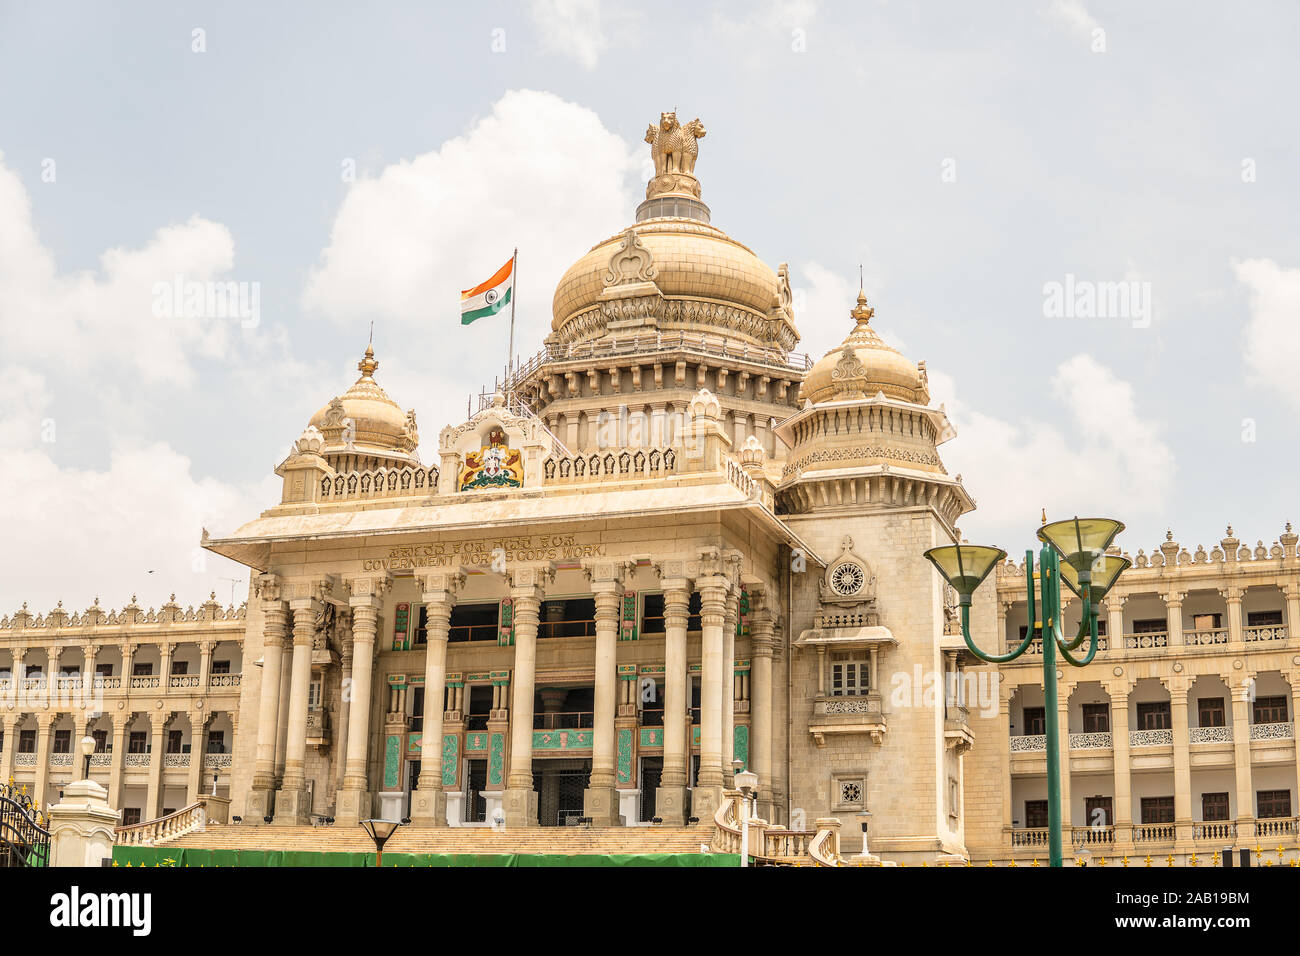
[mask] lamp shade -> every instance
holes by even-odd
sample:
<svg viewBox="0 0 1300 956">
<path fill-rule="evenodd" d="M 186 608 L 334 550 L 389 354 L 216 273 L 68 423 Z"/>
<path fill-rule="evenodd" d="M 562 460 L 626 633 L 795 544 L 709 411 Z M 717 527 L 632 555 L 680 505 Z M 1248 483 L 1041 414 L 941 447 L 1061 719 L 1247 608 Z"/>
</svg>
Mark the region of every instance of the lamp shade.
<svg viewBox="0 0 1300 956">
<path fill-rule="evenodd" d="M 375 819 L 360 820 L 360 825 L 377 844 L 381 845 L 386 842 L 400 825 L 398 821 Z"/>
<path fill-rule="evenodd" d="M 1131 560 L 1115 555 L 1106 554 L 1094 561 L 1091 567 L 1090 598 L 1093 603 L 1100 602 L 1118 578 L 1131 564 Z M 1078 573 L 1069 563 L 1060 565 L 1060 574 L 1065 583 L 1075 595 L 1082 597 Z"/>
<path fill-rule="evenodd" d="M 90 756 L 95 752 L 96 742 L 92 736 L 87 735 L 82 738 L 80 742 L 80 749 L 83 756 Z"/>
<path fill-rule="evenodd" d="M 1038 535 L 1039 539 L 1050 544 L 1059 554 L 1063 560 L 1078 573 L 1090 568 L 1094 561 L 1104 553 L 1114 539 L 1125 527 L 1123 523 L 1112 519 L 1100 518 L 1075 518 L 1046 524 L 1039 529 Z"/>
<path fill-rule="evenodd" d="M 969 597 L 997 564 L 1006 558 L 1006 552 L 995 547 L 961 544 L 934 548 L 924 552 L 924 557 L 932 563 L 947 582 L 963 597 Z"/>
</svg>

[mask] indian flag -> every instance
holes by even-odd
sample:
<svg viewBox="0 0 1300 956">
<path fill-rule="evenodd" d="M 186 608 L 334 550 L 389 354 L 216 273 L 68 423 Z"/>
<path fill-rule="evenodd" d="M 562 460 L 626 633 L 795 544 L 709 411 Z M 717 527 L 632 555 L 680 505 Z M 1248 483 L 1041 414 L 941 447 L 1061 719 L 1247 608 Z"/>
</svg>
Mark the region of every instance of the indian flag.
<svg viewBox="0 0 1300 956">
<path fill-rule="evenodd" d="M 482 317 L 495 314 L 510 303 L 512 296 L 515 259 L 512 255 L 510 260 L 488 279 L 472 288 L 463 291 L 461 302 L 461 325 L 467 325 Z"/>
</svg>

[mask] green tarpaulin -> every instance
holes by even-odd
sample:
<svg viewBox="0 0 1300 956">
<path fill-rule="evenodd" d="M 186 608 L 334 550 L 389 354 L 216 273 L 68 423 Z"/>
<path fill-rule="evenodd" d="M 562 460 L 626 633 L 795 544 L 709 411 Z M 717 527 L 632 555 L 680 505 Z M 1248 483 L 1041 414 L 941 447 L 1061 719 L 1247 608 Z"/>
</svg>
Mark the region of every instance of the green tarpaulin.
<svg viewBox="0 0 1300 956">
<path fill-rule="evenodd" d="M 503 854 L 430 854 L 387 852 L 383 857 L 384 867 L 736 867 L 740 857 L 730 854 L 692 854 L 688 853 L 581 855 Z M 243 867 L 374 867 L 374 853 L 341 852 L 329 853 L 296 851 L 234 850 L 192 848 L 153 848 L 116 846 L 112 855 L 115 866 Z"/>
</svg>

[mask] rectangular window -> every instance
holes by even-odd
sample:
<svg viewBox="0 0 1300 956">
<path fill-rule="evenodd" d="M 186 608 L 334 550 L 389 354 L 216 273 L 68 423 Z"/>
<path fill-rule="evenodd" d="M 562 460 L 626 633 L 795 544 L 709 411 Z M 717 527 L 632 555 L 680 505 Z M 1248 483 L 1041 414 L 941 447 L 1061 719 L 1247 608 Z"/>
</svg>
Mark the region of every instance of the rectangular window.
<svg viewBox="0 0 1300 956">
<path fill-rule="evenodd" d="M 122 826 L 129 826 L 141 823 L 141 808 L 125 808 L 123 811 Z"/>
<path fill-rule="evenodd" d="M 111 677 L 113 673 L 113 665 L 108 663 L 96 664 L 96 675 L 102 677 Z"/>
<path fill-rule="evenodd" d="M 418 610 L 417 621 L 414 633 L 412 646 L 415 647 L 427 645 L 428 610 L 426 605 L 420 604 Z"/>
<path fill-rule="evenodd" d="M 1083 729 L 1084 733 L 1106 733 L 1110 731 L 1110 721 L 1109 704 L 1103 703 L 1086 703 L 1082 705 Z"/>
<path fill-rule="evenodd" d="M 230 673 L 230 660 L 214 660 L 211 665 L 211 674 L 216 675 L 225 675 Z"/>
<path fill-rule="evenodd" d="M 1257 817 L 1262 819 L 1275 818 L 1285 818 L 1291 816 L 1291 796 L 1289 790 L 1262 790 L 1257 792 Z"/>
<path fill-rule="evenodd" d="M 468 687 L 469 708 L 466 718 L 466 729 L 473 730 L 486 730 L 492 706 L 494 688 L 490 685 L 472 685 Z"/>
<path fill-rule="evenodd" d="M 1112 798 L 1104 796 L 1085 797 L 1085 817 L 1087 826 L 1113 826 Z"/>
<path fill-rule="evenodd" d="M 1044 828 L 1048 826 L 1048 800 L 1025 800 L 1025 827 L 1030 828 Z"/>
<path fill-rule="evenodd" d="M 1287 699 L 1285 695 L 1278 696 L 1256 697 L 1253 708 L 1253 723 L 1259 724 L 1287 722 L 1288 717 Z"/>
<path fill-rule="evenodd" d="M 498 638 L 500 607 L 496 602 L 488 603 L 456 605 L 452 608 L 450 618 L 449 642 L 488 641 L 496 642 Z"/>
<path fill-rule="evenodd" d="M 1024 735 L 1041 735 L 1045 733 L 1045 707 L 1024 707 L 1023 711 Z"/>
<path fill-rule="evenodd" d="M 595 636 L 595 598 L 571 598 L 543 601 L 541 609 L 541 619 L 538 632 L 538 638 L 585 637 Z"/>
<path fill-rule="evenodd" d="M 102 729 L 93 730 L 91 735 L 95 742 L 95 753 L 102 753 L 106 752 L 108 744 L 108 735 L 106 730 Z"/>
<path fill-rule="evenodd" d="M 845 696 L 862 696 L 869 693 L 870 661 L 859 659 L 855 660 L 846 654 L 841 656 L 848 659 L 832 663 L 831 670 L 830 696 L 836 697 Z"/>
<path fill-rule="evenodd" d="M 308 693 L 308 709 L 315 709 L 321 707 L 321 682 L 318 680 L 309 682 Z"/>
<path fill-rule="evenodd" d="M 423 723 L 425 688 L 422 686 L 416 686 L 411 696 L 412 706 L 412 717 L 410 730 L 414 733 L 421 733 L 423 728 Z"/>
<path fill-rule="evenodd" d="M 28 678 L 41 677 L 43 674 L 43 669 L 41 665 L 28 665 L 26 669 L 26 675 Z"/>
<path fill-rule="evenodd" d="M 147 745 L 147 736 L 145 731 L 133 731 L 129 733 L 128 748 L 128 753 L 133 754 L 142 754 L 148 752 Z"/>
<path fill-rule="evenodd" d="M 1226 715 L 1224 697 L 1198 698 L 1197 702 L 1198 716 L 1198 727 L 1226 727 Z"/>
<path fill-rule="evenodd" d="M 53 753 L 58 754 L 66 754 L 71 752 L 71 730 L 55 730 L 53 741 Z"/>
<path fill-rule="evenodd" d="M 1278 610 L 1247 612 L 1247 626 L 1251 627 L 1264 626 L 1279 626 L 1283 624 L 1283 613 L 1280 609 Z"/>
<path fill-rule="evenodd" d="M 226 752 L 225 748 L 224 731 L 216 730 L 210 730 L 208 733 L 207 753 L 212 754 L 223 754 Z"/>
<path fill-rule="evenodd" d="M 1146 619 L 1134 620 L 1132 633 L 1138 634 L 1164 632 L 1167 630 L 1167 620 L 1163 618 Z"/>
<path fill-rule="evenodd" d="M 176 676 L 188 675 L 188 661 L 183 661 L 173 660 L 171 663 L 171 675 Z"/>
<path fill-rule="evenodd" d="M 1227 792 L 1202 793 L 1202 821 L 1207 822 L 1221 822 L 1229 820 L 1229 797 Z"/>
<path fill-rule="evenodd" d="M 36 749 L 36 731 L 33 729 L 24 729 L 19 731 L 19 741 L 18 752 L 26 754 L 35 753 Z"/>
<path fill-rule="evenodd" d="M 1158 702 L 1140 702 L 1136 704 L 1137 730 L 1160 730 L 1171 729 L 1171 717 L 1170 704 L 1167 700 Z"/>
<path fill-rule="evenodd" d="M 153 672 L 153 663 L 146 663 L 134 662 L 132 670 L 132 676 L 152 676 Z"/>
<path fill-rule="evenodd" d="M 169 730 L 168 732 L 165 752 L 168 754 L 178 754 L 182 752 L 182 731 L 178 730 Z"/>
<path fill-rule="evenodd" d="M 1141 823 L 1146 824 L 1166 824 L 1174 822 L 1174 796 L 1161 796 L 1159 797 L 1143 797 L 1140 804 L 1141 812 Z"/>
</svg>

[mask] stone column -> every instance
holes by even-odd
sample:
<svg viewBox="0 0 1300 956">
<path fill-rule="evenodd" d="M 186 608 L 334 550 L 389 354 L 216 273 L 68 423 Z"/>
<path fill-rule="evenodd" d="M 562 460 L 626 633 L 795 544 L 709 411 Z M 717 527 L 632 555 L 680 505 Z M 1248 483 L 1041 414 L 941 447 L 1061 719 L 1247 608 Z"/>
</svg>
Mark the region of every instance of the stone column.
<svg viewBox="0 0 1300 956">
<path fill-rule="evenodd" d="M 170 712 L 156 711 L 150 713 L 151 731 L 151 742 L 146 801 L 144 811 L 144 820 L 156 819 L 162 815 L 163 797 L 163 768 L 165 760 L 165 735 L 167 723 L 171 716 Z"/>
<path fill-rule="evenodd" d="M 37 731 L 37 758 L 33 797 L 34 801 L 42 810 L 46 809 L 46 793 L 49 765 L 49 742 L 52 725 L 58 716 L 55 712 L 36 713 Z"/>
<path fill-rule="evenodd" d="M 96 659 L 100 645 L 92 643 L 88 643 L 83 646 L 84 661 L 83 661 L 82 684 L 83 692 L 82 697 L 83 701 L 94 696 Z"/>
<path fill-rule="evenodd" d="M 1123 609 L 1127 600 L 1127 596 L 1111 594 L 1105 597 L 1104 602 L 1107 625 L 1107 644 L 1113 650 L 1123 650 L 1125 646 Z M 1086 652 L 1088 645 L 1085 641 L 1082 647 L 1082 651 Z"/>
<path fill-rule="evenodd" d="M 337 824 L 354 825 L 361 819 L 370 817 L 372 810 L 368 776 L 368 752 L 373 670 L 378 620 L 383 595 L 391 586 L 391 578 L 359 578 L 352 581 L 350 603 L 353 619 L 353 674 L 344 784 L 338 795 L 335 815 Z"/>
<path fill-rule="evenodd" d="M 129 711 L 120 711 L 114 715 L 112 752 L 110 760 L 110 771 L 108 793 L 108 800 L 111 806 L 119 808 L 121 800 L 122 781 L 127 728 L 134 715 Z"/>
<path fill-rule="evenodd" d="M 1281 589 L 1284 595 L 1286 603 L 1286 624 L 1288 637 L 1294 637 L 1300 634 L 1300 583 L 1291 582 L 1282 585 Z"/>
<path fill-rule="evenodd" d="M 1000 776 L 1001 774 L 1003 846 L 1006 852 L 1011 853 L 1012 830 L 1014 829 L 1012 780 L 1010 764 L 1010 749 L 1011 730 L 1010 721 L 1011 699 L 1018 689 L 1017 685 L 1002 683 L 999 695 L 999 727 L 1000 739 L 1006 743 L 998 745 Z"/>
<path fill-rule="evenodd" d="M 274 763 L 274 786 L 277 791 L 282 787 L 287 753 L 289 716 L 291 695 L 291 684 L 293 665 L 293 643 L 286 635 L 280 666 L 280 677 L 275 724 Z M 292 622 L 290 615 L 286 629 L 286 633 Z"/>
<path fill-rule="evenodd" d="M 596 616 L 593 758 L 589 786 L 584 794 L 584 816 L 590 817 L 596 826 L 610 826 L 618 824 L 619 808 L 616 787 L 615 720 L 616 716 L 617 650 L 626 567 L 618 562 L 586 562 L 585 569 L 595 596 Z"/>
<path fill-rule="evenodd" d="M 1255 675 L 1248 672 L 1236 672 L 1240 683 L 1232 686 L 1233 675 L 1222 675 L 1223 682 L 1231 689 L 1233 713 L 1233 734 L 1235 765 L 1235 783 L 1237 807 L 1237 837 L 1239 844 L 1245 846 L 1255 835 L 1255 805 L 1252 773 L 1250 740 L 1251 702 Z"/>
<path fill-rule="evenodd" d="M 1182 616 L 1182 604 L 1186 591 L 1170 590 L 1162 593 L 1166 607 L 1168 646 L 1182 646 L 1184 642 Z"/>
<path fill-rule="evenodd" d="M 1128 716 L 1130 685 L 1128 680 L 1118 679 L 1104 684 L 1110 696 L 1111 733 L 1112 739 L 1114 783 L 1114 817 L 1116 848 L 1119 853 L 1131 852 L 1133 843 L 1132 836 L 1132 801 L 1131 790 L 1129 721 Z"/>
<path fill-rule="evenodd" d="M 422 719 L 420 772 L 412 802 L 411 818 L 414 826 L 446 826 L 446 801 L 442 786 L 442 759 L 446 658 L 451 614 L 457 592 L 465 580 L 465 573 L 458 569 L 454 571 L 423 574 L 419 576 L 427 619 L 424 698 Z"/>
<path fill-rule="evenodd" d="M 554 580 L 554 568 L 552 564 L 519 566 L 510 575 L 515 647 L 514 670 L 512 677 L 511 740 L 507 785 L 502 797 L 506 825 L 512 827 L 538 825 L 537 795 L 533 788 L 532 765 L 532 744 L 535 684 L 536 647 L 540 610 L 546 586 Z"/>
<path fill-rule="evenodd" d="M 721 710 L 722 720 L 721 734 L 722 750 L 721 758 L 725 788 L 734 788 L 734 740 L 736 693 L 735 653 L 736 633 L 738 629 L 740 589 L 737 585 L 728 596 L 725 607 Z"/>
<path fill-rule="evenodd" d="M 1243 632 L 1242 603 L 1245 591 L 1243 587 L 1231 585 L 1218 590 L 1225 601 L 1227 612 L 1228 639 L 1230 643 L 1243 643 Z"/>
<path fill-rule="evenodd" d="M 1192 821 L 1188 705 L 1189 688 L 1184 678 L 1172 678 L 1169 684 L 1173 746 L 1175 817 L 1175 853 L 1191 852 L 1192 847 Z"/>
<path fill-rule="evenodd" d="M 1059 689 L 1058 705 L 1059 751 L 1061 786 L 1061 822 L 1064 841 L 1068 844 L 1071 840 L 1072 812 L 1069 711 L 1070 698 L 1077 684 L 1062 682 Z"/>
<path fill-rule="evenodd" d="M 772 734 L 772 669 L 774 621 L 768 603 L 768 595 L 763 591 L 754 590 L 751 594 L 751 637 L 752 653 L 751 676 L 752 737 L 750 743 L 752 770 L 759 778 L 759 816 L 772 821 L 772 761 L 773 757 Z M 878 692 L 873 684 L 872 692 Z"/>
<path fill-rule="evenodd" d="M 343 788 L 346 768 L 346 756 L 349 737 L 351 709 L 346 694 L 344 694 L 342 704 L 339 708 L 339 724 L 336 743 L 335 798 L 337 802 L 337 792 Z M 346 616 L 341 637 L 342 652 L 340 656 L 341 688 L 346 689 L 352 687 L 353 644 L 351 630 L 351 611 L 340 609 L 339 613 Z"/>
<path fill-rule="evenodd" d="M 267 574 L 258 577 L 256 589 L 262 600 L 263 626 L 263 661 L 259 702 L 254 772 L 245 815 L 251 823 L 259 823 L 271 813 L 275 780 L 275 759 L 277 724 L 280 695 L 283 646 L 287 628 L 288 608 L 281 598 L 281 586 L 278 576 Z"/>
<path fill-rule="evenodd" d="M 686 819 L 687 748 L 688 712 L 686 647 L 690 589 L 690 581 L 680 574 L 685 570 L 683 562 L 661 564 L 659 570 L 664 596 L 665 636 L 664 748 L 661 784 L 656 794 L 656 813 L 667 826 L 683 826 Z"/>
<path fill-rule="evenodd" d="M 299 585 L 295 590 L 299 592 L 290 602 L 293 618 L 293 657 L 289 700 L 288 725 L 283 783 L 275 798 L 275 824 L 280 825 L 304 825 L 310 823 L 310 799 L 307 792 L 305 765 L 308 698 L 311 675 L 311 661 L 315 624 L 323 606 L 315 595 L 303 595 L 302 590 L 316 590 L 312 585 Z"/>
<path fill-rule="evenodd" d="M 190 763 L 187 776 L 187 791 L 186 806 L 197 800 L 202 791 L 203 771 L 206 737 L 206 726 L 211 714 L 200 710 L 190 712 L 189 717 L 191 725 L 191 742 Z"/>
<path fill-rule="evenodd" d="M 731 586 L 727 578 L 715 571 L 696 580 L 701 597 L 702 656 L 701 665 L 701 710 L 700 763 L 697 784 L 692 793 L 692 815 L 707 825 L 721 803 L 724 783 L 722 703 L 723 699 L 726 605 Z"/>
<path fill-rule="evenodd" d="M 165 695 L 170 692 L 171 664 L 173 653 L 177 645 L 175 641 L 164 641 L 159 644 L 160 654 L 160 664 L 161 672 L 159 684 L 159 693 Z"/>
<path fill-rule="evenodd" d="M 199 643 L 200 655 L 199 693 L 203 696 L 207 696 L 210 676 L 212 655 L 215 645 L 215 641 L 205 640 Z"/>
<path fill-rule="evenodd" d="M 1282 672 L 1291 689 L 1292 701 L 1291 712 L 1293 727 L 1300 726 L 1300 671 L 1292 671 Z M 1297 780 L 1300 784 L 1300 744 L 1296 744 L 1295 749 L 1295 757 Z"/>
<path fill-rule="evenodd" d="M 3 750 L 0 750 L 0 783 L 6 783 L 11 779 L 12 773 L 13 756 L 17 748 L 17 737 L 19 722 L 21 715 L 10 712 L 4 712 L 0 717 L 3 729 Z"/>
</svg>

